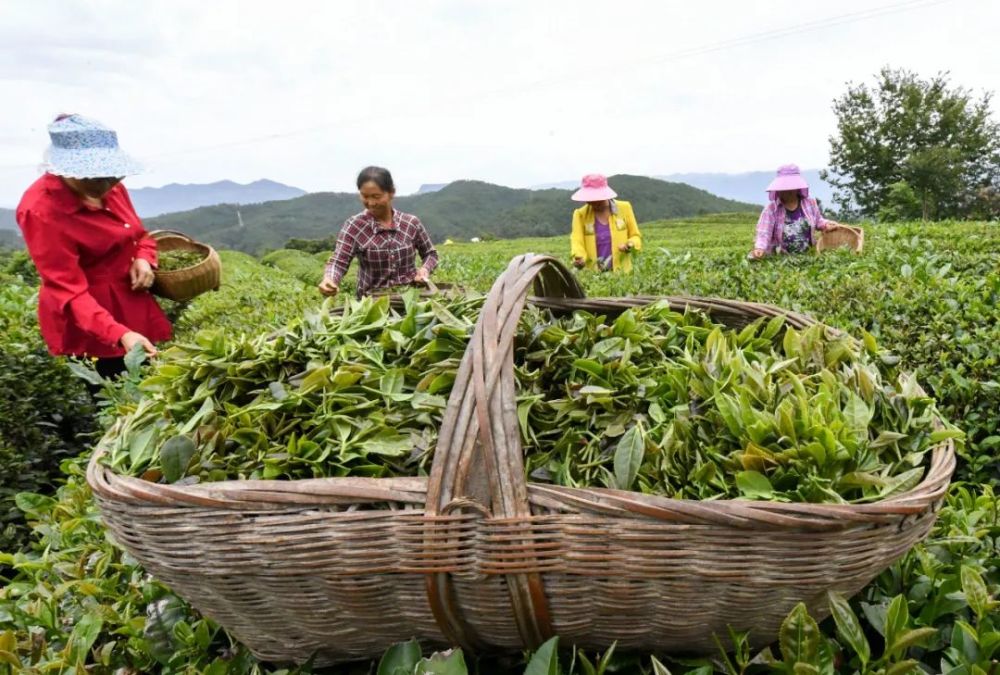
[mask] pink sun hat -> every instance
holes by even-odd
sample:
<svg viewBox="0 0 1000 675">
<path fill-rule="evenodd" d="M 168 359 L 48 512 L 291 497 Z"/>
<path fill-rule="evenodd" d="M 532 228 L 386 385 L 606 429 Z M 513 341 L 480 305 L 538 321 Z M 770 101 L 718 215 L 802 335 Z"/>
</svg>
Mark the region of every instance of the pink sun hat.
<svg viewBox="0 0 1000 675">
<path fill-rule="evenodd" d="M 781 191 L 790 190 L 799 190 L 801 197 L 808 197 L 809 193 L 809 188 L 807 183 L 801 175 L 799 167 L 793 164 L 779 166 L 776 176 L 766 188 L 771 201 L 777 200 L 777 193 Z"/>
<path fill-rule="evenodd" d="M 616 198 L 618 194 L 609 187 L 606 177 L 600 174 L 589 174 L 582 177 L 581 186 L 571 197 L 572 201 L 585 202 L 592 202 Z"/>
</svg>

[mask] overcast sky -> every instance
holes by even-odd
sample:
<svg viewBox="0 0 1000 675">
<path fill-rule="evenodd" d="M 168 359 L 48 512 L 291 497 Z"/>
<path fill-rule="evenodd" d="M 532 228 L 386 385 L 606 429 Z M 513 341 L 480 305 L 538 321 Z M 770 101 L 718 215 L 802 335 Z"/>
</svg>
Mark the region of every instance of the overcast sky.
<svg viewBox="0 0 1000 675">
<path fill-rule="evenodd" d="M 869 82 L 883 65 L 910 69 L 926 77 L 948 69 L 954 82 L 978 92 L 1000 90 L 1000 3 L 995 0 L 790 0 L 510 1 L 434 0 L 314 2 L 3 0 L 0 4 L 0 206 L 13 206 L 33 179 L 48 139 L 45 126 L 58 112 L 76 112 L 99 119 L 118 131 L 122 146 L 147 164 L 147 173 L 127 179 L 130 187 L 231 179 L 242 183 L 265 177 L 313 191 L 352 190 L 357 170 L 370 163 L 390 167 L 402 195 L 422 184 L 472 178 L 515 186 L 574 179 L 587 172 L 653 174 L 695 171 L 735 172 L 768 169 L 789 161 L 807 168 L 825 167 L 834 120 L 831 103 L 852 82 Z"/>
</svg>

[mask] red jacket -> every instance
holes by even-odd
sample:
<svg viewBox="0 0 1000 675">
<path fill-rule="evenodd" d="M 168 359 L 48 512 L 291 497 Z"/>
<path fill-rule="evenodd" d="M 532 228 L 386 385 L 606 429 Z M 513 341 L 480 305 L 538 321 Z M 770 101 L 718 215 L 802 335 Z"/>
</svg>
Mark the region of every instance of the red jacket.
<svg viewBox="0 0 1000 675">
<path fill-rule="evenodd" d="M 104 198 L 104 209 L 97 209 L 86 205 L 56 176 L 46 173 L 28 188 L 17 209 L 16 218 L 41 279 L 38 307 L 40 329 L 51 353 L 95 357 L 117 357 L 126 353 L 118 341 L 128 331 L 138 332 L 154 342 L 168 340 L 171 335 L 170 323 L 148 290 L 132 291 L 129 275 L 131 264 L 137 258 L 145 259 L 155 268 L 157 264 L 156 242 L 147 235 L 123 185 L 119 183 Z"/>
</svg>

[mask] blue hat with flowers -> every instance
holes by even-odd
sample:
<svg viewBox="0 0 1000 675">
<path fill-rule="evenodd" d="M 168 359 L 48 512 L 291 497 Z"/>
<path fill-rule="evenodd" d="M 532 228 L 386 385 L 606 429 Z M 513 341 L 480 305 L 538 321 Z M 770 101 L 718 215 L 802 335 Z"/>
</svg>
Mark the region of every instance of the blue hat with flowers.
<svg viewBox="0 0 1000 675">
<path fill-rule="evenodd" d="M 48 128 L 51 144 L 47 150 L 45 168 L 48 172 L 56 175 L 74 178 L 122 177 L 143 172 L 141 164 L 120 149 L 116 132 L 97 121 L 75 114 L 58 117 Z"/>
</svg>

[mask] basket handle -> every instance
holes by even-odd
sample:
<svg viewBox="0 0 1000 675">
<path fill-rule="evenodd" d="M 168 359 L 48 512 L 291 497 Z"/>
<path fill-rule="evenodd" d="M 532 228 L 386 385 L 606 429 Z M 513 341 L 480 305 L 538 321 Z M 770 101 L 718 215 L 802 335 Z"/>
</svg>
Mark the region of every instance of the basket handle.
<svg viewBox="0 0 1000 675">
<path fill-rule="evenodd" d="M 155 239 L 165 236 L 177 236 L 186 239 L 190 241 L 194 241 L 194 239 L 185 233 L 179 231 L 166 229 L 157 229 L 159 230 L 154 230 L 147 233 L 149 236 Z"/>
<path fill-rule="evenodd" d="M 584 298 L 583 289 L 566 267 L 553 257 L 527 254 L 514 258 L 488 294 L 461 364 L 445 412 L 427 486 L 426 513 L 432 517 L 452 511 L 455 500 L 467 504 L 470 500 L 486 507 L 484 511 L 496 518 L 526 518 L 531 516 L 517 416 L 513 348 L 517 326 L 530 289 L 538 296 L 561 298 Z M 540 574 L 507 574 L 507 583 L 517 628 L 525 647 L 536 647 L 554 633 Z M 462 617 L 451 576 L 443 572 L 427 576 L 428 598 L 439 627 L 452 642 L 475 649 L 478 641 Z M 527 536 L 524 545 L 531 546 Z"/>
</svg>

